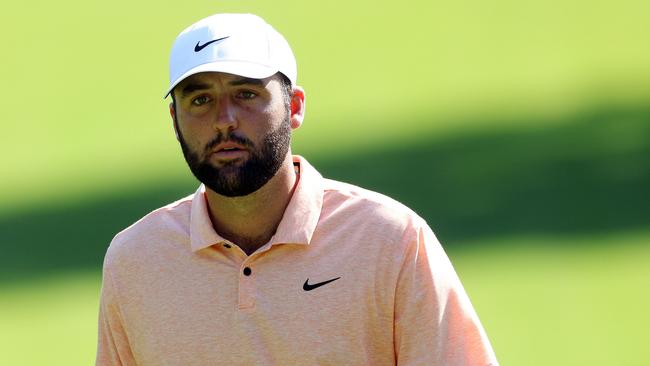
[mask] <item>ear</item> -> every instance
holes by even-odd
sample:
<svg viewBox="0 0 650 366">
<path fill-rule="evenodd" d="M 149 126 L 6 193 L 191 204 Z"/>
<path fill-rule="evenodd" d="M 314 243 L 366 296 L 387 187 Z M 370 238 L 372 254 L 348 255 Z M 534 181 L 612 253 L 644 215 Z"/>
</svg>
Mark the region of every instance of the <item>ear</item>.
<svg viewBox="0 0 650 366">
<path fill-rule="evenodd" d="M 296 129 L 301 126 L 304 118 L 306 107 L 304 90 L 299 86 L 294 86 L 292 89 L 292 93 L 290 106 L 291 120 L 291 128 Z"/>
<path fill-rule="evenodd" d="M 176 112 L 174 107 L 174 103 L 170 103 L 169 105 L 169 109 L 170 115 L 172 119 L 172 122 L 175 134 L 177 140 L 179 140 L 179 137 L 178 126 L 176 122 Z"/>
</svg>

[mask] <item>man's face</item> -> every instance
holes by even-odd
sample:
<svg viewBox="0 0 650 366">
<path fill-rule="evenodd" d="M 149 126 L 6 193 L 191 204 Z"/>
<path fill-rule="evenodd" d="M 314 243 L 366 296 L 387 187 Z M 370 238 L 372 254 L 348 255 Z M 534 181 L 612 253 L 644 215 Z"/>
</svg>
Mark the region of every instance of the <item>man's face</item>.
<svg viewBox="0 0 650 366">
<path fill-rule="evenodd" d="M 250 79 L 223 73 L 200 73 L 187 78 L 175 88 L 175 109 L 172 113 L 182 150 L 190 169 L 197 179 L 218 194 L 229 197 L 244 196 L 256 191 L 275 175 L 288 153 L 290 144 L 291 128 L 290 109 L 282 90 L 282 84 L 278 76 L 262 79 Z"/>
</svg>

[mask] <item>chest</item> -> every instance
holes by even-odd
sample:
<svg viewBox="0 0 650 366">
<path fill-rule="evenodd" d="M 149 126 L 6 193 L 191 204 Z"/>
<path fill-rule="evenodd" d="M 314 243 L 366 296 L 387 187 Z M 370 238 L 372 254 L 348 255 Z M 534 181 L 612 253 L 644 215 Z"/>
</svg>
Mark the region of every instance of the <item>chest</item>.
<svg viewBox="0 0 650 366">
<path fill-rule="evenodd" d="M 149 360 L 157 354 L 150 350 L 165 349 L 180 357 L 178 364 L 187 364 L 196 361 L 189 356 L 232 364 L 325 364 L 350 363 L 350 357 L 359 357 L 359 363 L 367 363 L 366 357 L 392 357 L 394 283 L 371 257 L 335 253 L 329 256 L 311 251 L 287 247 L 270 250 L 266 255 L 244 260 L 238 260 L 223 256 L 205 256 L 191 265 L 179 263 L 156 271 L 154 275 L 143 274 L 138 284 L 131 284 L 129 299 L 122 309 L 134 349 Z M 162 364 L 175 364 L 161 360 L 153 360 Z M 383 363 L 375 359 L 375 364 Z"/>
</svg>

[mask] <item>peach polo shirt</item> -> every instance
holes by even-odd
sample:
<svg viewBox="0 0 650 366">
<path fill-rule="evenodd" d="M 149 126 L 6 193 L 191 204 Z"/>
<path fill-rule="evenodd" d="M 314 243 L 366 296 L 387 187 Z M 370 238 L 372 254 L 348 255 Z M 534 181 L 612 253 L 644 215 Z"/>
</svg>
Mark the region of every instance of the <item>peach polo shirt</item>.
<svg viewBox="0 0 650 366">
<path fill-rule="evenodd" d="M 325 179 L 302 157 L 294 156 L 300 170 L 299 182 L 275 234 L 268 243 L 249 256 L 213 230 L 202 185 L 195 194 L 152 212 L 116 236 L 109 247 L 104 262 L 96 365 L 473 365 L 497 365 L 497 361 L 481 324 L 449 260 L 426 222 L 406 207 L 388 197 L 350 185 Z"/>
</svg>

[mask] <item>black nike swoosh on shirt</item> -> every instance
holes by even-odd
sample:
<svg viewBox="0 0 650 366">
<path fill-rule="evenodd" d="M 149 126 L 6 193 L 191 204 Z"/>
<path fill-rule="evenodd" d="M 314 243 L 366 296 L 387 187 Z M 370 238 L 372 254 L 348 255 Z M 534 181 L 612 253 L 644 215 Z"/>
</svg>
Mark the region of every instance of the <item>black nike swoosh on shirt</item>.
<svg viewBox="0 0 650 366">
<path fill-rule="evenodd" d="M 313 284 L 309 284 L 309 278 L 307 279 L 303 285 L 303 290 L 306 291 L 310 291 L 327 284 L 337 280 L 341 278 L 342 277 L 338 277 L 329 280 Z"/>
<path fill-rule="evenodd" d="M 229 38 L 229 36 L 224 37 L 220 38 L 208 42 L 202 45 L 200 45 L 200 41 L 197 42 L 194 49 L 195 52 L 199 52 L 207 46 L 213 43 Z"/>
</svg>

